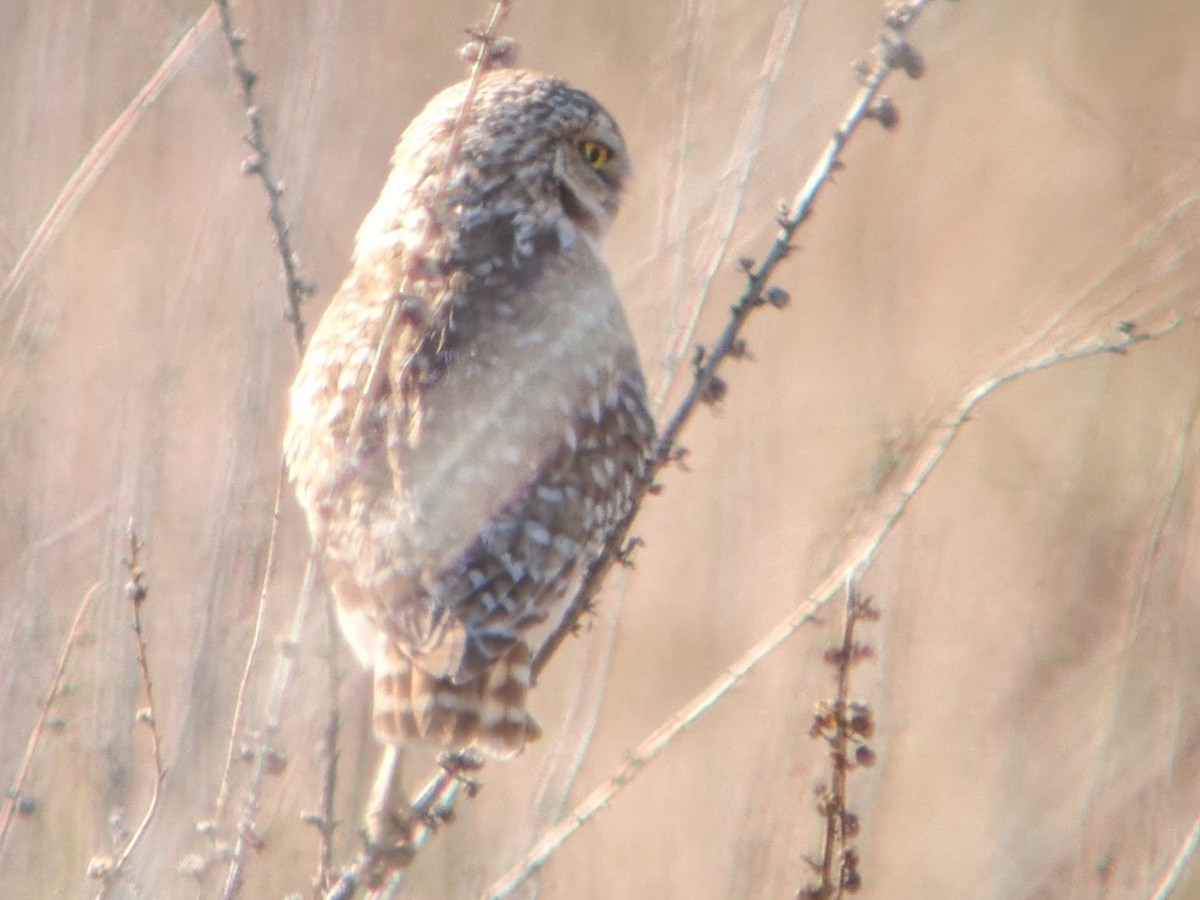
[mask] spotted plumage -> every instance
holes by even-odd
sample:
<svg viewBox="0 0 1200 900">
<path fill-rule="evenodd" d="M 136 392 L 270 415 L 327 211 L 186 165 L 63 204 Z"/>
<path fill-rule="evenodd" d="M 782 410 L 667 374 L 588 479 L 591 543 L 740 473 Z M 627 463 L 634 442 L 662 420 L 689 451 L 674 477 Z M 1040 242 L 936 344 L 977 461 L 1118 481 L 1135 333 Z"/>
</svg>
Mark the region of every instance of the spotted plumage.
<svg viewBox="0 0 1200 900">
<path fill-rule="evenodd" d="M 598 244 L 617 209 L 628 166 L 618 126 L 591 97 L 556 79 L 525 71 L 503 70 L 485 75 L 464 114 L 465 82 L 437 95 L 402 135 L 384 191 L 358 233 L 352 269 L 316 329 L 292 389 L 285 448 L 289 469 L 349 642 L 358 658 L 375 672 L 374 728 L 383 742 L 427 741 L 452 746 L 480 745 L 497 753 L 514 753 L 540 732 L 525 708 L 532 654 L 563 614 L 569 597 L 612 526 L 626 514 L 645 480 L 654 431 L 636 351 Z"/>
</svg>

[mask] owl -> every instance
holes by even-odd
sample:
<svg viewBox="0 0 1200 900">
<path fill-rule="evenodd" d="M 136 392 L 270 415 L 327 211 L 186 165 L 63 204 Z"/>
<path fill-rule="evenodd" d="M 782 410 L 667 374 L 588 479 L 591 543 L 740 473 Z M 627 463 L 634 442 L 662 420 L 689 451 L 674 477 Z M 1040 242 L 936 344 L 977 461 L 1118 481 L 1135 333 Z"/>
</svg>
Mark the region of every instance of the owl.
<svg viewBox="0 0 1200 900">
<path fill-rule="evenodd" d="M 526 708 L 532 656 L 566 611 L 571 596 L 614 525 L 628 513 L 645 485 L 655 433 L 635 346 L 600 247 L 630 173 L 626 149 L 615 121 L 592 97 L 556 78 L 508 68 L 483 75 L 469 101 L 466 81 L 436 95 L 403 133 L 381 196 L 357 234 L 351 270 L 315 330 L 291 389 L 285 458 L 348 643 L 361 663 L 373 671 L 373 728 L 384 746 L 424 742 L 455 748 L 475 745 L 500 756 L 517 752 L 540 732 Z"/>
</svg>

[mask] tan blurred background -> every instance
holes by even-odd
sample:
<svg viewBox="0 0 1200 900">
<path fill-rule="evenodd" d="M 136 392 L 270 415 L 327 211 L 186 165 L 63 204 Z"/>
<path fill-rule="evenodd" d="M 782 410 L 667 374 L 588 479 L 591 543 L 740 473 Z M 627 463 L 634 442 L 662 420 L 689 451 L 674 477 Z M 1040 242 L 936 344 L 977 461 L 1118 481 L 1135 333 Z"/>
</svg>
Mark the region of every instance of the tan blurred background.
<svg viewBox="0 0 1200 900">
<path fill-rule="evenodd" d="M 484 790 L 417 860 L 406 897 L 476 897 L 658 725 L 806 598 L 880 520 L 924 444 L 972 386 L 1024 362 L 1115 336 L 1124 319 L 1146 332 L 1200 313 L 1200 60 L 1195 0 L 933 4 L 913 35 L 929 70 L 922 81 L 890 81 L 902 127 L 863 131 L 781 275 L 793 305 L 757 316 L 747 334 L 754 360 L 729 366 L 730 398 L 686 432 L 692 473 L 670 472 L 637 527 L 647 543 L 630 578 L 612 581 L 590 630 L 559 653 L 533 703 L 548 736 L 518 760 L 486 768 Z M 89 897 L 88 859 L 112 851 L 112 811 L 132 828 L 146 807 L 152 774 L 146 730 L 132 723 L 142 693 L 121 567 L 130 517 L 146 542 L 146 629 L 167 772 L 162 804 L 115 897 L 218 897 L 224 869 L 216 863 L 199 883 L 177 874 L 182 858 L 209 850 L 194 823 L 212 816 L 264 572 L 292 348 L 261 186 L 239 174 L 245 122 L 221 36 L 203 2 L 0 2 L 0 249 L 0 565 L 0 780 L 13 777 L 80 597 L 102 580 L 52 713 L 65 723 L 44 737 L 25 788 L 37 807 L 15 822 L 0 861 L 4 897 Z M 854 690 L 876 713 L 878 765 L 850 779 L 866 897 L 1154 897 L 1200 810 L 1200 553 L 1199 327 L 1190 319 L 1161 340 L 1036 372 L 1004 386 L 980 405 L 862 578 L 884 615 L 861 633 L 878 655 L 854 671 Z M 508 25 L 525 65 L 564 75 L 599 96 L 623 124 L 639 172 L 609 246 L 653 384 L 665 388 L 693 340 L 711 341 L 739 287 L 736 257 L 764 255 L 778 199 L 792 197 L 856 87 L 849 65 L 874 39 L 876 0 L 794 2 L 516 0 Z M 835 605 L 771 656 L 561 850 L 521 895 L 554 898 L 792 897 L 820 848 L 812 788 L 829 776 L 821 745 L 806 736 L 814 703 L 832 691 L 821 653 L 839 630 Z M 486 17 L 485 0 L 237 3 L 302 271 L 319 286 L 305 313 L 311 324 L 344 273 L 354 232 L 381 185 L 395 137 L 430 94 L 462 76 L 462 28 Z M 316 833 L 299 818 L 318 803 L 321 733 L 327 714 L 326 621 L 319 604 L 308 618 L 278 740 L 289 764 L 266 782 L 256 824 L 267 842 L 248 860 L 245 898 L 308 894 L 317 859 Z M 241 743 L 253 743 L 298 592 L 307 538 L 291 497 L 284 503 L 262 652 L 252 672 Z M 375 751 L 362 723 L 368 688 L 342 651 L 338 858 L 346 858 Z M 16 283 L 9 276 L 79 163 L 197 23 L 201 23 L 153 101 L 134 111 L 110 160 L 78 193 Z M 220 834 L 227 839 L 242 807 L 248 768 L 240 765 Z M 1194 862 L 1174 897 L 1200 897 Z M 695 339 L 686 329 L 706 296 Z"/>
</svg>

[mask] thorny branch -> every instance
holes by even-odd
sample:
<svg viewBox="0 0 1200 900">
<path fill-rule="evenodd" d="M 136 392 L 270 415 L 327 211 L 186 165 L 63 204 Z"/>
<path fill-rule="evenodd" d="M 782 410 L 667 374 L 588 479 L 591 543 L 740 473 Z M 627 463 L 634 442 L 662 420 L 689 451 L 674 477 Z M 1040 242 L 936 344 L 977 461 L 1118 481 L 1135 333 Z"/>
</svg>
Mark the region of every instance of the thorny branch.
<svg viewBox="0 0 1200 900">
<path fill-rule="evenodd" d="M 125 563 L 130 575 L 125 590 L 132 612 L 132 625 L 136 641 L 138 661 L 146 704 L 137 711 L 137 721 L 148 726 L 150 733 L 152 756 L 155 776 L 150 801 L 141 821 L 115 860 L 109 857 L 99 856 L 93 858 L 88 869 L 88 875 L 104 880 L 96 899 L 105 898 L 118 879 L 127 861 L 145 833 L 159 806 L 162 785 L 166 772 L 162 759 L 161 744 L 156 721 L 152 682 L 147 655 L 147 644 L 142 627 L 141 610 L 148 593 L 143 581 L 144 572 L 138 562 L 142 545 L 130 521 L 128 532 L 129 542 L 129 556 Z"/>
</svg>

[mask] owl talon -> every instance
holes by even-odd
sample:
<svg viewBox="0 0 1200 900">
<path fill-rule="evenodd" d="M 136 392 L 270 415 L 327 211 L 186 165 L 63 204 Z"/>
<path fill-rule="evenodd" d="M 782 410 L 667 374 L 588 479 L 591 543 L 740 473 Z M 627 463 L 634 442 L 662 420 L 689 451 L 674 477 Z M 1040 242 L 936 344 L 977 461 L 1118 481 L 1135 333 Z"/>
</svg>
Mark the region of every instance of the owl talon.
<svg viewBox="0 0 1200 900">
<path fill-rule="evenodd" d="M 458 775 L 465 772 L 477 771 L 483 767 L 484 761 L 479 751 L 473 747 L 447 751 L 438 756 L 438 764 L 450 774 Z"/>
</svg>

